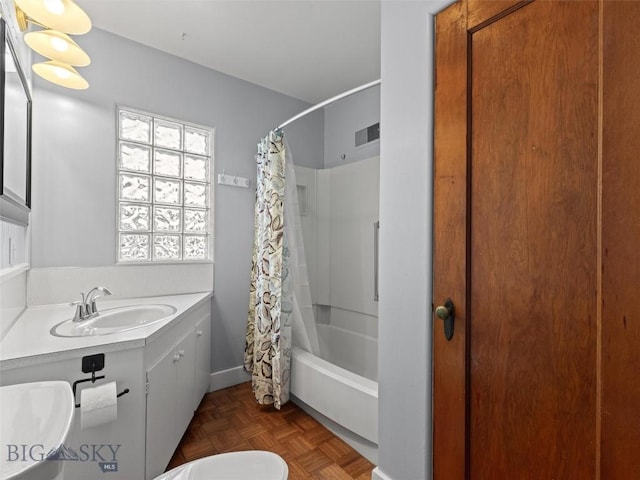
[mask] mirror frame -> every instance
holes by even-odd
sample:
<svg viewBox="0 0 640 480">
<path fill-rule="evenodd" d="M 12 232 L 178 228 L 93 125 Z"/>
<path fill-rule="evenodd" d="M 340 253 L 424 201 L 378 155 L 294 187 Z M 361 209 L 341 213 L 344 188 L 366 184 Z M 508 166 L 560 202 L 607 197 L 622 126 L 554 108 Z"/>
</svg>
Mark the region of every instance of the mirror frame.
<svg viewBox="0 0 640 480">
<path fill-rule="evenodd" d="M 16 50 L 11 40 L 5 20 L 0 17 L 0 126 L 0 173 L 0 216 L 3 220 L 22 225 L 28 225 L 31 206 L 32 128 L 32 99 L 24 71 L 17 57 Z M 26 187 L 24 200 L 4 187 L 5 160 L 4 156 L 5 94 L 5 62 L 6 48 L 10 49 L 9 53 L 13 58 L 25 94 L 27 111 L 26 140 L 26 154 L 24 160 L 26 171 Z"/>
</svg>

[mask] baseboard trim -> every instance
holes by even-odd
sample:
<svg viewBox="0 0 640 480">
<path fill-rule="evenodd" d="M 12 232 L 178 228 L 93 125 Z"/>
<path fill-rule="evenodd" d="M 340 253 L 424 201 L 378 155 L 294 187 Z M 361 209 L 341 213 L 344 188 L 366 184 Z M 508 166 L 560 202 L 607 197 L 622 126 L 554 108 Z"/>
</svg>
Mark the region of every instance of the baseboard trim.
<svg viewBox="0 0 640 480">
<path fill-rule="evenodd" d="M 377 467 L 372 471 L 371 480 L 393 480 L 393 479 L 382 472 L 379 467 Z"/>
<path fill-rule="evenodd" d="M 216 372 L 210 374 L 210 382 L 209 391 L 211 392 L 233 386 L 250 380 L 252 375 L 244 370 L 243 366 L 236 367 Z"/>
</svg>

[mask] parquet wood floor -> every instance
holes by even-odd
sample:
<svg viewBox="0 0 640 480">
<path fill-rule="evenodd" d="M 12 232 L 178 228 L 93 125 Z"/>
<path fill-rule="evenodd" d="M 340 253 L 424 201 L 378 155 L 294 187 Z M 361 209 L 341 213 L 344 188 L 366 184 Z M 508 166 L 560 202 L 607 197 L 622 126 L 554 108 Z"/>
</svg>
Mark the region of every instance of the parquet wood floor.
<svg viewBox="0 0 640 480">
<path fill-rule="evenodd" d="M 277 453 L 285 459 L 289 468 L 289 480 L 317 479 L 324 480 L 370 480 L 374 465 L 367 460 L 293 403 L 289 402 L 279 411 L 272 407 L 261 406 L 255 403 L 250 383 L 245 383 L 207 394 L 202 401 L 166 470 L 205 456 L 233 451 L 250 450 L 267 450 Z"/>
</svg>

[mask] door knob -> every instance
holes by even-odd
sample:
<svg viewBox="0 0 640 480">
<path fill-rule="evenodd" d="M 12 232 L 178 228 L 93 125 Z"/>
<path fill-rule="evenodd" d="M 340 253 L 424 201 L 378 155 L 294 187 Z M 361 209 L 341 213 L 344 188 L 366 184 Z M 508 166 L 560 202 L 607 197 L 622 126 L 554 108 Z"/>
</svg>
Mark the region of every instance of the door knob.
<svg viewBox="0 0 640 480">
<path fill-rule="evenodd" d="M 435 312 L 439 319 L 446 320 L 450 315 L 451 314 L 451 310 L 445 305 L 446 306 L 439 306 L 437 307 Z"/>
<path fill-rule="evenodd" d="M 454 331 L 455 309 L 454 305 L 450 298 L 447 298 L 443 305 L 436 307 L 435 312 L 436 316 L 441 319 L 444 323 L 444 332 L 445 338 L 449 341 L 452 339 Z"/>
</svg>

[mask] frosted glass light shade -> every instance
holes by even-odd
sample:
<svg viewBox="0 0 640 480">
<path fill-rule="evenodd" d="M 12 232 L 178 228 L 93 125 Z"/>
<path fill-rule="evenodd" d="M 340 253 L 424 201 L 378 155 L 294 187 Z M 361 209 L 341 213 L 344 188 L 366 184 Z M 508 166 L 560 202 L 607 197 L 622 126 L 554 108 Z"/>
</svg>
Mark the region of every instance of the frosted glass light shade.
<svg viewBox="0 0 640 480">
<path fill-rule="evenodd" d="M 38 30 L 25 34 L 24 39 L 28 46 L 38 53 L 50 59 L 59 61 L 74 66 L 86 66 L 90 64 L 90 58 L 68 35 L 54 30 Z"/>
<path fill-rule="evenodd" d="M 45 26 L 51 29 L 74 35 L 84 34 L 90 31 L 92 25 L 89 17 L 73 0 L 15 0 L 16 6 L 30 18 L 36 22 Z"/>
<path fill-rule="evenodd" d="M 87 81 L 72 67 L 60 62 L 52 60 L 52 61 L 43 62 L 34 64 L 32 68 L 34 72 L 43 78 L 51 82 L 64 87 L 78 90 L 87 89 L 89 85 Z"/>
</svg>

